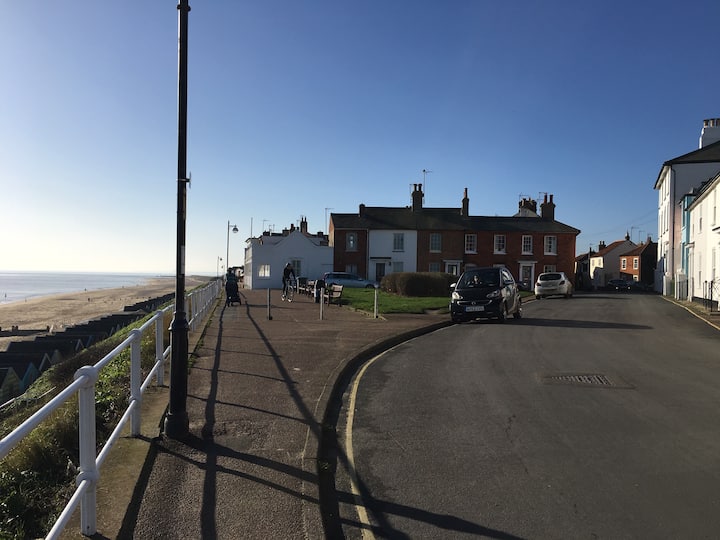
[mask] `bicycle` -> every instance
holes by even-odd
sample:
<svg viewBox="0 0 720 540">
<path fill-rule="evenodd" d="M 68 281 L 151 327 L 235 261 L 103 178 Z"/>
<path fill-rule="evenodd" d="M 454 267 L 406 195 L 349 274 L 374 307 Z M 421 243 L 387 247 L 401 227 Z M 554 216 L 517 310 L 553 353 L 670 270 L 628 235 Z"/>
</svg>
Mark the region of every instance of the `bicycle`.
<svg viewBox="0 0 720 540">
<path fill-rule="evenodd" d="M 288 279 L 285 284 L 284 289 L 282 295 L 282 300 L 286 300 L 290 303 L 294 300 L 295 288 L 295 279 Z"/>
</svg>

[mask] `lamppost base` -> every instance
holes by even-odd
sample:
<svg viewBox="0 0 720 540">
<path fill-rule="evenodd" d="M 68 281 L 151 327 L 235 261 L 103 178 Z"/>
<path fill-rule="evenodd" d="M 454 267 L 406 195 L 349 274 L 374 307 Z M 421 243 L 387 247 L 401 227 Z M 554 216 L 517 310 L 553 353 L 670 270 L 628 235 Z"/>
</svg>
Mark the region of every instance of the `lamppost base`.
<svg viewBox="0 0 720 540">
<path fill-rule="evenodd" d="M 189 434 L 189 418 L 186 412 L 181 412 L 177 413 L 168 413 L 165 419 L 164 426 L 164 434 L 171 439 L 185 439 Z"/>
</svg>

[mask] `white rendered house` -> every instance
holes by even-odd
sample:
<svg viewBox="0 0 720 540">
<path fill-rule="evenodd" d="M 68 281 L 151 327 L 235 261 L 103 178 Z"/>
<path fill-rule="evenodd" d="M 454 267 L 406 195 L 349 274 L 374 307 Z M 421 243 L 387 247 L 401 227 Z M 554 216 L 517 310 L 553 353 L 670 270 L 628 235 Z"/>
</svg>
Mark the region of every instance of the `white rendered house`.
<svg viewBox="0 0 720 540">
<path fill-rule="evenodd" d="M 307 232 L 307 223 L 303 218 L 299 229 L 292 226 L 281 233 L 264 232 L 261 236 L 249 238 L 246 242 L 244 270 L 244 287 L 250 289 L 280 289 L 282 285 L 282 274 L 285 266 L 289 261 L 293 266 L 296 277 L 314 280 L 321 277 L 326 272 L 332 271 L 333 259 L 333 249 L 328 244 L 327 236 L 320 232 L 314 235 Z"/>
<path fill-rule="evenodd" d="M 658 192 L 658 258 L 655 283 L 657 291 L 667 295 L 681 292 L 686 288 L 675 285 L 687 281 L 687 270 L 683 268 L 683 241 L 682 237 L 683 219 L 683 209 L 682 200 L 689 193 L 720 173 L 720 119 L 705 120 L 700 141 L 700 149 L 667 161 L 662 166 L 654 187 Z"/>
<path fill-rule="evenodd" d="M 717 303 L 720 293 L 720 216 L 718 216 L 717 206 L 720 201 L 720 173 L 700 187 L 694 194 L 694 198 L 687 208 L 686 224 L 689 229 L 687 232 L 688 240 L 685 250 L 687 282 L 687 297 L 682 299 L 710 299 Z"/>
</svg>

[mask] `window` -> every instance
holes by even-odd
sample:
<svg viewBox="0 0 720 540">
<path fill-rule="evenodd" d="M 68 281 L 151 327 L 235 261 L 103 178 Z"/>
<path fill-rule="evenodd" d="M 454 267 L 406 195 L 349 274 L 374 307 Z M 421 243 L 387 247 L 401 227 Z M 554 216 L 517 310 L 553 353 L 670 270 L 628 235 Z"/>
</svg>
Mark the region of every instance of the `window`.
<svg viewBox="0 0 720 540">
<path fill-rule="evenodd" d="M 556 272 L 556 265 L 544 265 L 543 268 L 543 273 L 552 272 Z"/>
<path fill-rule="evenodd" d="M 261 278 L 269 278 L 270 276 L 270 265 L 268 264 L 261 264 L 258 269 L 258 277 Z"/>
<path fill-rule="evenodd" d="M 621 268 L 622 270 L 626 270 L 627 268 L 627 259 L 624 257 L 622 257 L 621 260 Z"/>
<path fill-rule="evenodd" d="M 544 243 L 544 253 L 547 255 L 557 255 L 557 236 L 545 236 Z"/>
<path fill-rule="evenodd" d="M 497 253 L 504 254 L 506 251 L 506 239 L 505 235 L 494 235 L 494 253 L 499 254 Z"/>
<path fill-rule="evenodd" d="M 477 253 L 477 234 L 465 234 L 465 253 Z"/>
<path fill-rule="evenodd" d="M 294 259 L 289 261 L 291 264 L 293 268 L 294 273 L 296 277 L 302 276 L 302 261 L 298 259 Z"/>
<path fill-rule="evenodd" d="M 349 232 L 346 236 L 346 251 L 357 251 L 357 233 L 353 232 Z"/>
<path fill-rule="evenodd" d="M 633 269 L 637 270 L 639 267 L 639 259 L 638 257 L 634 257 L 633 260 Z"/>
<path fill-rule="evenodd" d="M 429 264 L 429 272 L 440 272 L 441 268 L 441 264 L 438 262 L 432 262 L 430 263 Z"/>
<path fill-rule="evenodd" d="M 393 238 L 393 251 L 400 251 L 400 252 L 404 251 L 404 233 L 394 233 Z"/>
<path fill-rule="evenodd" d="M 345 272 L 353 274 L 357 274 L 358 272 L 357 264 L 346 264 L 345 268 Z"/>
<path fill-rule="evenodd" d="M 440 252 L 442 248 L 442 235 L 439 233 L 430 233 L 430 243 L 429 248 L 430 252 Z"/>
<path fill-rule="evenodd" d="M 533 239 L 531 235 L 523 235 L 522 238 L 522 254 L 532 254 L 533 250 Z"/>
<path fill-rule="evenodd" d="M 403 272 L 403 262 L 401 261 L 393 261 L 392 266 L 392 272 Z"/>
</svg>

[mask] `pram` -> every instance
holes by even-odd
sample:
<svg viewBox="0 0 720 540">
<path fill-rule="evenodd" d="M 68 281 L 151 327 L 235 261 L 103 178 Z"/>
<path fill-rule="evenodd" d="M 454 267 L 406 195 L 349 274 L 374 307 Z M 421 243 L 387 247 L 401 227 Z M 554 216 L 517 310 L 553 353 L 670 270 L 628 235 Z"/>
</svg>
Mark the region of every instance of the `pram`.
<svg viewBox="0 0 720 540">
<path fill-rule="evenodd" d="M 239 291 L 238 282 L 229 280 L 228 281 L 225 286 L 226 292 L 226 306 L 232 305 L 235 303 L 241 304 L 241 299 L 239 295 Z"/>
</svg>

